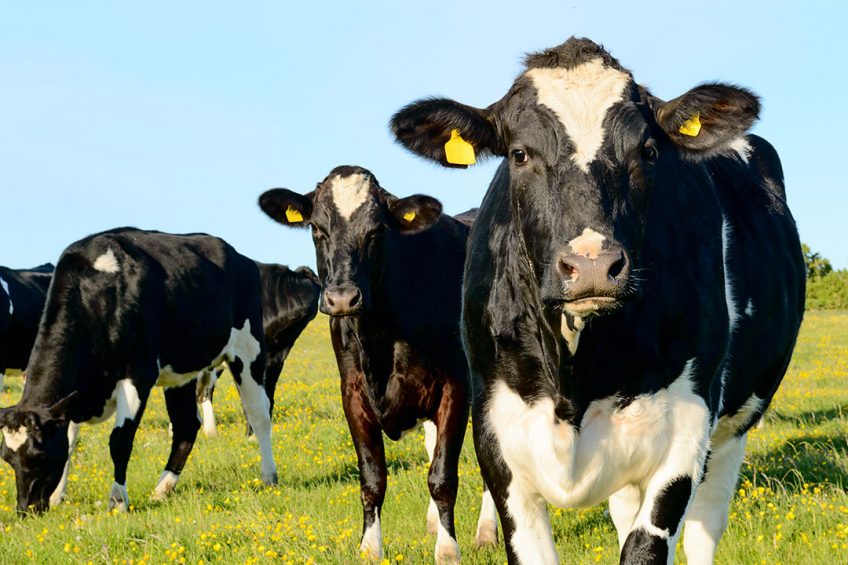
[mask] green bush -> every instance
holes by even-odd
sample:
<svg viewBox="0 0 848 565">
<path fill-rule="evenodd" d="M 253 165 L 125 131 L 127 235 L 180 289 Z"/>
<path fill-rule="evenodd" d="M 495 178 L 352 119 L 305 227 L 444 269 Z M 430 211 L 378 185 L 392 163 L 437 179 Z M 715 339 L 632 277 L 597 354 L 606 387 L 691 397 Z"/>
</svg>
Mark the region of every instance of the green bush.
<svg viewBox="0 0 848 565">
<path fill-rule="evenodd" d="M 827 310 L 848 309 L 848 270 L 838 270 L 819 277 L 811 277 L 807 279 L 806 302 L 806 309 L 823 309 Z"/>
</svg>

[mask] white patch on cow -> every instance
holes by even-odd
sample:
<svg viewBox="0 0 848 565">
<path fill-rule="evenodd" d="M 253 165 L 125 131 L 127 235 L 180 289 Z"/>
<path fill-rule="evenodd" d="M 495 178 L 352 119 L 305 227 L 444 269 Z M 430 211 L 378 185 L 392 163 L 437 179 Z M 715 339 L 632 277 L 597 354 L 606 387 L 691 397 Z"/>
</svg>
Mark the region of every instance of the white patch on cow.
<svg viewBox="0 0 848 565">
<path fill-rule="evenodd" d="M 616 528 L 618 536 L 620 551 L 622 548 L 632 527 L 638 513 L 641 503 L 642 496 L 640 488 L 636 485 L 631 484 L 625 486 L 617 491 L 609 499 L 609 514 Z"/>
<path fill-rule="evenodd" d="M 8 283 L 0 276 L 0 285 L 7 296 L 9 301 L 9 315 L 13 314 L 14 310 Z"/>
<path fill-rule="evenodd" d="M 731 415 L 726 415 L 719 418 L 717 425 L 712 434 L 711 441 L 714 446 L 720 447 L 736 436 L 743 426 L 749 422 L 754 415 L 761 413 L 765 403 L 763 399 L 753 393 L 740 408 L 737 412 Z"/>
<path fill-rule="evenodd" d="M 731 142 L 729 146 L 732 150 L 736 152 L 742 161 L 747 164 L 753 151 L 753 149 L 746 137 L 740 137 Z"/>
<path fill-rule="evenodd" d="M 438 565 L 453 565 L 460 563 L 460 551 L 459 546 L 456 540 L 444 527 L 440 522 L 439 524 L 435 552 L 435 563 Z"/>
<path fill-rule="evenodd" d="M 93 267 L 99 271 L 113 274 L 119 272 L 120 268 L 118 261 L 112 249 L 108 248 L 106 252 L 98 257 L 94 262 Z"/>
<path fill-rule="evenodd" d="M 437 427 L 431 420 L 424 420 L 423 425 L 425 436 L 425 449 L 427 453 L 429 462 L 432 463 L 437 439 Z M 434 500 L 430 497 L 426 519 L 426 531 L 430 534 L 437 535 L 440 520 L 438 510 Z"/>
<path fill-rule="evenodd" d="M 552 535 L 549 517 L 544 499 L 537 494 L 532 492 L 532 485 L 520 484 L 514 475 L 512 483 L 508 486 L 506 505 L 508 514 L 512 517 L 515 524 L 515 528 L 510 538 L 511 545 L 518 558 L 518 563 L 543 564 L 558 564 L 558 558 Z"/>
<path fill-rule="evenodd" d="M 367 199 L 369 192 L 370 182 L 368 176 L 362 173 L 357 173 L 346 176 L 336 176 L 332 181 L 332 191 L 333 201 L 340 214 L 345 220 L 349 220 L 355 211 L 364 204 Z"/>
<path fill-rule="evenodd" d="M 603 121 L 609 109 L 616 103 L 622 100 L 624 91 L 630 80 L 629 75 L 621 71 L 605 66 L 599 57 L 591 61 L 570 69 L 562 68 L 534 68 L 526 72 L 537 91 L 538 102 L 553 111 L 565 128 L 574 146 L 575 151 L 571 158 L 581 170 L 588 173 L 588 166 L 594 159 L 604 140 Z"/>
<path fill-rule="evenodd" d="M 117 381 L 115 392 L 116 409 L 115 424 L 114 428 L 121 427 L 129 420 L 134 420 L 137 414 L 141 404 L 140 398 L 137 390 L 131 379 L 128 378 Z"/>
<path fill-rule="evenodd" d="M 3 427 L 2 430 L 5 444 L 11 451 L 15 452 L 28 440 L 28 430 L 24 425 L 16 429 L 12 429 L 7 427 Z"/>
<path fill-rule="evenodd" d="M 383 558 L 383 550 L 381 528 L 380 522 L 379 509 L 374 509 L 375 514 L 374 521 L 367 529 L 364 533 L 360 546 L 359 551 L 367 557 L 375 560 L 379 560 Z"/>
<path fill-rule="evenodd" d="M 217 431 L 212 401 L 207 398 L 201 404 L 201 409 L 200 407 L 202 425 L 205 436 L 210 437 L 217 435 Z"/>
<path fill-rule="evenodd" d="M 746 306 L 744 312 L 747 317 L 752 317 L 754 313 L 754 309 L 752 299 L 749 298 L 746 304 Z"/>
<path fill-rule="evenodd" d="M 68 441 L 68 457 L 65 464 L 60 482 L 54 490 L 49 499 L 49 503 L 50 507 L 58 506 L 64 498 L 66 493 L 71 458 L 75 448 L 79 432 L 79 424 L 70 421 L 67 433 Z"/>
<path fill-rule="evenodd" d="M 739 437 L 733 437 L 721 445 L 715 445 L 711 454 L 705 479 L 698 487 L 685 521 L 684 538 L 684 549 L 688 564 L 693 565 L 711 565 L 714 559 L 716 547 L 727 525 L 729 506 L 734 493 L 745 450 L 746 435 Z"/>
<path fill-rule="evenodd" d="M 584 320 L 580 317 L 573 317 L 574 329 L 570 327 L 567 321 L 567 317 L 564 312 L 561 316 L 561 334 L 565 340 L 569 351 L 572 356 L 575 355 L 578 348 L 580 335 L 585 326 Z"/>
<path fill-rule="evenodd" d="M 212 390 L 217 381 L 217 376 L 214 370 L 204 370 L 199 373 L 197 382 L 196 397 L 199 404 L 198 415 L 199 420 L 202 424 L 205 437 L 210 437 L 217 434 L 216 424 L 213 407 L 211 400 Z"/>
<path fill-rule="evenodd" d="M 119 512 L 126 512 L 129 508 L 129 501 L 128 492 L 126 486 L 113 482 L 110 493 L 107 506 L 109 511 L 116 510 Z"/>
<path fill-rule="evenodd" d="M 585 227 L 581 235 L 569 241 L 568 245 L 572 253 L 595 260 L 601 252 L 603 244 L 606 238 L 601 234 L 589 228 Z"/>
<path fill-rule="evenodd" d="M 160 367 L 158 377 L 155 385 L 166 389 L 171 388 L 178 388 L 185 385 L 197 377 L 197 371 L 192 371 L 185 373 L 176 373 L 170 364 L 164 367 Z"/>
<path fill-rule="evenodd" d="M 734 331 L 740 317 L 734 295 L 733 283 L 729 268 L 729 258 L 731 242 L 731 235 L 732 229 L 726 217 L 724 217 L 722 223 L 722 230 L 721 235 L 724 273 L 725 293 L 730 329 L 731 334 Z"/>
<path fill-rule="evenodd" d="M 481 507 L 476 530 L 475 541 L 478 546 L 496 545 L 497 541 L 497 521 L 498 519 L 496 507 L 490 491 L 485 490 L 482 496 Z"/>
<path fill-rule="evenodd" d="M 167 470 L 162 473 L 155 489 L 150 498 L 153 501 L 164 501 L 167 497 L 174 489 L 179 479 L 179 475 Z"/>
</svg>

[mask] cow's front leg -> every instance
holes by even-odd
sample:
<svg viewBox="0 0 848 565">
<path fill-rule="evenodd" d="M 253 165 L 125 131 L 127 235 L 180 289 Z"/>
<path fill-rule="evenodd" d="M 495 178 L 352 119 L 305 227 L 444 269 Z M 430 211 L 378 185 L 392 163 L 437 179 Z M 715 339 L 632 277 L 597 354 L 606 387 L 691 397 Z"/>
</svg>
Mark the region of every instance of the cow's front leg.
<svg viewBox="0 0 848 565">
<path fill-rule="evenodd" d="M 238 389 L 249 426 L 254 430 L 260 448 L 261 466 L 261 478 L 266 485 L 277 484 L 278 478 L 276 465 L 273 458 L 271 443 L 270 403 L 264 388 L 265 357 L 262 353 L 251 364 L 248 371 L 239 357 L 228 364 Z"/>
<path fill-rule="evenodd" d="M 360 373 L 353 372 L 343 376 L 342 385 L 343 408 L 357 456 L 360 475 L 360 496 L 363 509 L 363 519 L 362 538 L 359 551 L 367 557 L 376 560 L 383 559 L 382 537 L 380 517 L 387 484 L 387 472 L 382 432 L 376 417 L 371 409 L 362 387 L 364 378 Z"/>
<path fill-rule="evenodd" d="M 49 503 L 51 507 L 59 505 L 62 501 L 66 493 L 70 465 L 72 455 L 75 449 L 79 431 L 80 424 L 70 421 L 69 423 L 67 436 L 68 438 L 68 458 L 64 467 L 62 476 L 59 483 L 50 496 Z"/>
<path fill-rule="evenodd" d="M 638 513 L 641 506 L 642 498 L 640 488 L 636 485 L 627 485 L 609 497 L 609 512 L 618 534 L 620 551 L 622 549 Z"/>
<path fill-rule="evenodd" d="M 200 425 L 198 412 L 195 404 L 197 385 L 197 381 L 192 381 L 180 387 L 166 389 L 164 393 L 167 411 L 173 427 L 172 443 L 170 455 L 164 470 L 154 491 L 151 496 L 152 501 L 163 501 L 175 487 L 181 472 L 194 445 Z"/>
<path fill-rule="evenodd" d="M 129 501 L 126 483 L 126 476 L 128 464 L 132 451 L 134 438 L 146 405 L 149 393 L 149 386 L 127 377 L 117 382 L 115 391 L 116 403 L 115 424 L 110 436 L 109 446 L 114 468 L 114 481 L 110 491 L 108 506 L 109 510 L 127 511 L 129 507 Z"/>
<path fill-rule="evenodd" d="M 428 488 L 438 513 L 437 537 L 435 551 L 435 562 L 441 564 L 451 564 L 460 562 L 460 552 L 455 533 L 454 511 L 458 487 L 458 464 L 468 419 L 469 406 L 468 393 L 464 384 L 448 381 L 444 386 L 440 403 L 436 415 L 436 439 L 428 476 Z"/>
</svg>

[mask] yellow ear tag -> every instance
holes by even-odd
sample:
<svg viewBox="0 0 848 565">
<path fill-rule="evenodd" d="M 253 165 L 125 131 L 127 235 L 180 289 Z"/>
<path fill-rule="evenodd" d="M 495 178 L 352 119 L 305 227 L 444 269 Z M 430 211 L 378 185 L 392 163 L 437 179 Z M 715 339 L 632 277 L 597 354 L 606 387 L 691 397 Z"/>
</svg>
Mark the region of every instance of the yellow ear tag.
<svg viewBox="0 0 848 565">
<path fill-rule="evenodd" d="M 473 146 L 468 142 L 462 138 L 458 129 L 453 129 L 449 140 L 444 145 L 446 160 L 449 164 L 464 165 L 471 165 L 477 163 Z"/>
<path fill-rule="evenodd" d="M 289 223 L 299 223 L 303 221 L 302 213 L 296 209 L 289 205 L 286 211 L 286 217 Z"/>
<path fill-rule="evenodd" d="M 416 212 L 414 211 L 407 211 L 407 212 L 403 214 L 402 218 L 408 223 L 413 221 L 416 216 Z"/>
<path fill-rule="evenodd" d="M 687 120 L 680 126 L 679 131 L 681 134 L 693 137 L 697 137 L 701 129 L 701 124 L 698 113 L 697 113 Z"/>
</svg>

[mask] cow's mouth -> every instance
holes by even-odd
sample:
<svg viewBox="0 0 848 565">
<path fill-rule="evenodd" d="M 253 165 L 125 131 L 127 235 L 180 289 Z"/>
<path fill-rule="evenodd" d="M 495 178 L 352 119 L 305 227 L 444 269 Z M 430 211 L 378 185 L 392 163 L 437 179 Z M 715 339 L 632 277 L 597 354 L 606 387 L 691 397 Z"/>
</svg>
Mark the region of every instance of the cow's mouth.
<svg viewBox="0 0 848 565">
<path fill-rule="evenodd" d="M 563 302 L 563 310 L 567 313 L 576 317 L 585 317 L 604 314 L 618 309 L 620 305 L 620 300 L 614 297 L 606 296 L 592 296 Z"/>
</svg>

